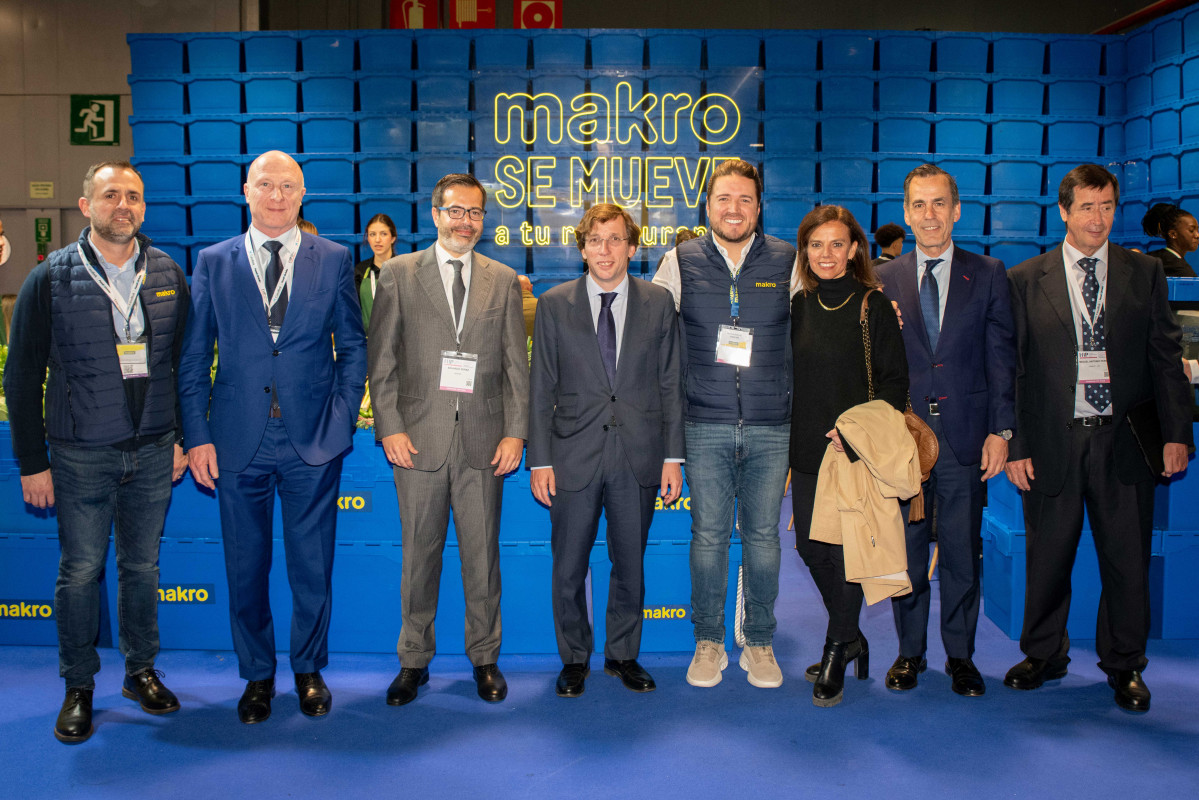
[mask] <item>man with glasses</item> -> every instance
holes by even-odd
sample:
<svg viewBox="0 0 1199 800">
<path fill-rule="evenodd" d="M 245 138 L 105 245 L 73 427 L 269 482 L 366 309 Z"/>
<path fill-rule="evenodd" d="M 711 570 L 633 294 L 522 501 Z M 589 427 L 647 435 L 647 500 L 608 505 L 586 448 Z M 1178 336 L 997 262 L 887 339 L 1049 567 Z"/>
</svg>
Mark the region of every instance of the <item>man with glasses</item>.
<svg viewBox="0 0 1199 800">
<path fill-rule="evenodd" d="M 470 174 L 449 174 L 434 186 L 431 214 L 439 235 L 432 248 L 388 259 L 380 271 L 368 335 L 368 357 L 376 435 L 393 467 L 402 524 L 401 629 L 398 645 L 401 670 L 387 691 L 388 705 L 402 705 L 415 700 L 419 686 L 428 682 L 428 666 L 435 653 L 434 623 L 449 516 L 452 508 L 461 559 L 466 611 L 466 648 L 480 698 L 492 703 L 505 699 L 507 684 L 497 665 L 501 641 L 499 552 L 498 541 L 503 476 L 519 466 L 526 436 L 528 404 L 528 359 L 520 287 L 513 269 L 473 252 L 484 228 L 486 189 Z"/>
<path fill-rule="evenodd" d="M 555 690 L 560 697 L 581 696 L 593 647 L 593 631 L 588 621 L 585 582 L 601 510 L 605 514 L 612 571 L 607 605 L 604 671 L 635 692 L 655 690 L 654 680 L 637 662 L 642 631 L 644 588 L 643 558 L 658 493 L 667 506 L 681 495 L 684 444 L 678 328 L 672 297 L 667 290 L 628 276 L 628 265 L 638 248 L 640 230 L 627 211 L 613 204 L 596 204 L 585 213 L 574 234 L 589 273 L 544 293 L 535 323 L 531 388 L 529 461 L 533 494 L 551 511 L 553 567 L 552 592 L 556 638 L 563 666 Z"/>
</svg>

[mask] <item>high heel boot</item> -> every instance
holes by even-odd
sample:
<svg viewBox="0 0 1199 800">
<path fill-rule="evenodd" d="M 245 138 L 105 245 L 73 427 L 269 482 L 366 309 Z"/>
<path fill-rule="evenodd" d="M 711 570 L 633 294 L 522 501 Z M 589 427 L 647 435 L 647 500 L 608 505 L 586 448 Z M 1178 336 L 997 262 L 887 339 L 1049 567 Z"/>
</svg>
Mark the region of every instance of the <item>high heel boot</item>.
<svg viewBox="0 0 1199 800">
<path fill-rule="evenodd" d="M 867 639 L 859 632 L 858 639 L 848 642 L 838 642 L 830 638 L 826 640 L 819 672 L 813 686 L 813 704 L 820 707 L 830 707 L 838 704 L 842 701 L 845 673 L 849 663 L 854 661 L 854 674 L 857 679 L 864 680 L 868 678 L 868 663 L 869 653 Z"/>
</svg>

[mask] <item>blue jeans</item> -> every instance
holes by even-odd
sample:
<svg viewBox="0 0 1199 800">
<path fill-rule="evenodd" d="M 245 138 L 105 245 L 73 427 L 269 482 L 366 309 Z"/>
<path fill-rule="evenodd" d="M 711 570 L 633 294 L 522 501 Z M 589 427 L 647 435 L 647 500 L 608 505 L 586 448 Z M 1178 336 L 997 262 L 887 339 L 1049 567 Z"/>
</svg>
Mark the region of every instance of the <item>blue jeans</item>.
<svg viewBox="0 0 1199 800">
<path fill-rule="evenodd" d="M 743 554 L 745 612 L 743 630 L 747 646 L 770 646 L 776 626 L 774 606 L 777 597 L 781 553 L 778 526 L 789 461 L 789 425 L 759 426 L 686 422 L 686 476 L 691 495 L 692 537 L 690 552 L 693 624 L 696 641 L 725 641 L 724 606 L 728 590 L 730 542 L 734 526 L 734 502 L 738 511 Z"/>
<path fill-rule="evenodd" d="M 126 658 L 126 671 L 129 675 L 153 666 L 159 647 L 157 616 L 159 571 L 158 562 L 159 545 L 171 492 L 174 433 L 167 433 L 156 442 L 128 452 L 109 447 L 91 448 L 51 445 L 51 473 L 54 484 L 61 555 L 55 593 L 55 609 L 59 646 L 60 672 L 68 688 L 94 688 L 94 676 L 101 668 L 95 645 L 99 630 L 100 594 L 99 577 L 104 567 L 110 535 L 115 521 L 118 593 L 119 650 Z"/>
</svg>

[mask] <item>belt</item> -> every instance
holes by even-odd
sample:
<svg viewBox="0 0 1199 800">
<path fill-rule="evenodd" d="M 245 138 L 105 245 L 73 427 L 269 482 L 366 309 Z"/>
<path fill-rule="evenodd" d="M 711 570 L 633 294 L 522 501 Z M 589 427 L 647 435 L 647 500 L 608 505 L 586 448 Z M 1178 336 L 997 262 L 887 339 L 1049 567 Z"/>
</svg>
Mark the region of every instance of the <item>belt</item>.
<svg viewBox="0 0 1199 800">
<path fill-rule="evenodd" d="M 1090 416 L 1086 417 L 1076 417 L 1072 422 L 1086 428 L 1106 426 L 1112 424 L 1113 420 L 1112 416 Z"/>
<path fill-rule="evenodd" d="M 939 407 L 937 401 L 928 401 L 928 412 L 930 416 L 935 416 L 939 415 Z"/>
</svg>

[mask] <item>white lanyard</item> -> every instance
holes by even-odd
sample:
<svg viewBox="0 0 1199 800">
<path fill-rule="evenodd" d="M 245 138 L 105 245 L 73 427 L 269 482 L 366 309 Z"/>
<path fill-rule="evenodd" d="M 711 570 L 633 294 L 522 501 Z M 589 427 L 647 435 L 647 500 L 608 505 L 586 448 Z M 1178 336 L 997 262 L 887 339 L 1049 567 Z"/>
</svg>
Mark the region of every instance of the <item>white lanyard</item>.
<svg viewBox="0 0 1199 800">
<path fill-rule="evenodd" d="M 376 270 L 377 268 L 373 266 L 368 270 L 370 275 L 370 295 L 372 299 L 376 296 Z"/>
<path fill-rule="evenodd" d="M 121 297 L 114 287 L 107 280 L 103 279 L 97 270 L 89 261 L 81 244 L 77 243 L 78 252 L 83 263 L 90 276 L 110 300 L 125 320 L 125 330 L 124 341 L 131 341 L 131 319 L 136 307 L 137 297 L 144 282 L 146 273 L 145 269 L 137 272 L 127 300 Z"/>
<path fill-rule="evenodd" d="M 283 265 L 282 271 L 272 296 L 268 298 L 265 287 L 265 268 L 260 266 L 257 251 L 253 244 L 249 230 L 245 235 L 245 246 L 249 262 L 266 311 L 268 315 L 285 288 L 301 243 L 301 232 L 297 229 L 295 242 Z"/>
<path fill-rule="evenodd" d="M 1093 314 L 1088 311 L 1079 282 L 1071 269 L 1068 282 L 1072 299 L 1079 314 L 1090 326 L 1093 338 L 1095 323 L 1103 313 L 1106 291 L 1106 280 L 1101 282 L 1095 304 L 1095 310 Z M 1081 349 L 1094 349 L 1088 346 Z M 1084 271 L 1084 281 L 1086 276 Z"/>
</svg>

